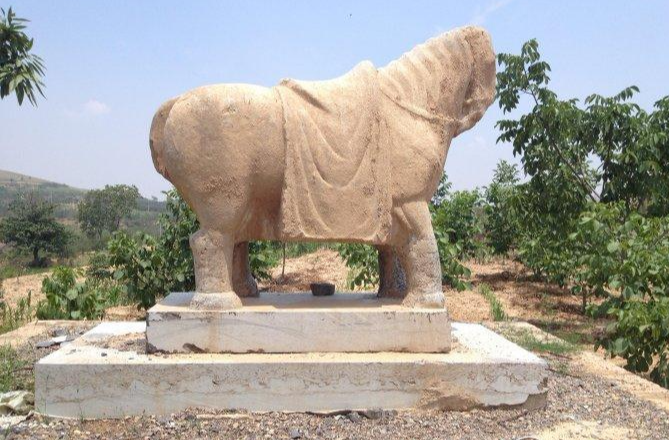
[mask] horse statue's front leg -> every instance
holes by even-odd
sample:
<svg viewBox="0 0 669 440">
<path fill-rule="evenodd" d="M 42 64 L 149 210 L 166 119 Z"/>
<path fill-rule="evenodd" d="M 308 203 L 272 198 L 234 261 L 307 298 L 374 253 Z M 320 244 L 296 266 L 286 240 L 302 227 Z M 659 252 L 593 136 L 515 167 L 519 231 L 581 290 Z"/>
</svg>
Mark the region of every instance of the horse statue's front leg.
<svg viewBox="0 0 669 440">
<path fill-rule="evenodd" d="M 408 226 L 407 233 L 401 244 L 396 247 L 396 251 L 406 275 L 407 292 L 402 304 L 408 307 L 443 308 L 446 304 L 441 282 L 441 269 L 439 255 L 436 240 L 434 236 L 429 209 L 426 202 L 413 202 L 403 206 L 402 210 Z"/>
</svg>

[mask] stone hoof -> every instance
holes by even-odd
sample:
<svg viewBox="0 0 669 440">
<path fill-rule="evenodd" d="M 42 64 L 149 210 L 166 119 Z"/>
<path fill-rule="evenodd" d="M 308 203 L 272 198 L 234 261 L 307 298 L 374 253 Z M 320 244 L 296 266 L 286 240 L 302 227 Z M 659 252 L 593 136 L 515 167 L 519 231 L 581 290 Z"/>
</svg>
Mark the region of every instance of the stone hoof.
<svg viewBox="0 0 669 440">
<path fill-rule="evenodd" d="M 435 292 L 437 293 L 421 294 L 410 294 L 406 296 L 402 303 L 403 306 L 413 308 L 445 308 L 445 298 L 443 292 Z"/>
<path fill-rule="evenodd" d="M 191 308 L 203 310 L 226 310 L 240 308 L 242 307 L 242 303 L 239 297 L 233 292 L 211 293 L 206 293 L 196 292 L 191 301 L 190 306 Z"/>
<path fill-rule="evenodd" d="M 240 285 L 235 285 L 235 293 L 240 297 L 251 297 L 255 298 L 259 297 L 259 290 L 257 284 L 252 278 L 251 280 Z"/>
</svg>

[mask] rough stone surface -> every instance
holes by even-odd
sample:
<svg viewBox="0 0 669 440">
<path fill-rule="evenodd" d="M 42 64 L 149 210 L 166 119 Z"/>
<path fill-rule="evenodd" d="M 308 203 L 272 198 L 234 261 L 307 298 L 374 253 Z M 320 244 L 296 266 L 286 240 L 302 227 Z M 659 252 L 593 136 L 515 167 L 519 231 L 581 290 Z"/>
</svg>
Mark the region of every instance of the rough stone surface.
<svg viewBox="0 0 669 440">
<path fill-rule="evenodd" d="M 46 415 L 79 418 L 120 417 L 139 414 L 169 414 L 191 407 L 218 409 L 243 409 L 253 411 L 320 411 L 386 409 L 467 409 L 477 407 L 513 406 L 540 407 L 545 401 L 544 381 L 547 375 L 547 363 L 478 324 L 453 324 L 453 333 L 458 347 L 447 354 L 378 353 L 232 354 L 199 354 L 160 356 L 112 348 L 111 339 L 123 337 L 143 338 L 144 323 L 102 323 L 78 340 L 41 360 L 36 366 L 36 410 Z"/>
<path fill-rule="evenodd" d="M 356 293 L 341 293 L 325 297 L 315 297 L 309 293 L 262 293 L 259 298 L 242 298 L 244 307 L 233 310 L 203 311 L 190 308 L 192 293 L 173 293 L 148 311 L 147 342 L 151 351 L 192 353 L 196 352 L 219 353 L 223 352 L 242 353 L 364 352 L 448 352 L 451 343 L 449 318 L 446 309 L 419 309 L 403 307 L 399 299 L 377 299 L 374 294 Z"/>
<path fill-rule="evenodd" d="M 382 294 L 405 296 L 405 305 L 418 308 L 444 308 L 440 268 L 428 205 L 442 174 L 451 140 L 480 120 L 495 96 L 495 54 L 487 31 L 469 25 L 438 36 L 418 46 L 379 70 L 365 61 L 338 79 L 314 82 L 287 80 L 272 88 L 241 84 L 222 84 L 197 88 L 167 101 L 158 109 L 151 126 L 150 145 L 155 168 L 173 184 L 197 214 L 201 229 L 191 238 L 198 295 L 194 306 L 205 309 L 229 309 L 242 304 L 219 295 L 234 292 L 240 296 L 254 295 L 256 288 L 250 277 L 245 249 L 249 240 L 315 241 L 361 242 L 386 247 L 381 276 Z M 204 300 L 205 294 L 218 294 L 219 298 Z M 395 281 L 406 280 L 405 287 Z"/>
</svg>

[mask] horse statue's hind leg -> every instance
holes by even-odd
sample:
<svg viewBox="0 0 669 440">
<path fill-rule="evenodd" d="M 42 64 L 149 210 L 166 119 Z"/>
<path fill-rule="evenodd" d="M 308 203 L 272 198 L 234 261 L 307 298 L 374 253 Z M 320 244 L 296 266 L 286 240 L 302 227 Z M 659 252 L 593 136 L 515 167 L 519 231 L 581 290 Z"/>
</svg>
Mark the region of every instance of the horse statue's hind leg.
<svg viewBox="0 0 669 440">
<path fill-rule="evenodd" d="M 378 252 L 379 281 L 378 298 L 405 298 L 407 286 L 405 274 L 398 257 L 391 246 L 381 245 L 376 247 Z"/>
<path fill-rule="evenodd" d="M 233 270 L 232 277 L 234 292 L 240 297 L 258 297 L 259 295 L 257 284 L 250 269 L 249 256 L 249 242 L 242 242 L 236 244 L 234 248 L 233 259 Z"/>
<path fill-rule="evenodd" d="M 190 243 L 194 259 L 195 278 L 197 287 L 197 291 L 192 299 L 191 306 L 195 308 L 206 309 L 228 309 L 242 307 L 241 301 L 233 289 L 232 275 L 234 240 L 232 234 L 227 234 L 209 229 L 201 229 L 190 237 Z"/>
<path fill-rule="evenodd" d="M 403 243 L 395 248 L 406 275 L 407 291 L 402 305 L 410 307 L 444 308 L 445 300 L 441 284 L 441 270 L 438 249 L 431 222 L 431 218 L 427 203 L 423 202 L 414 202 L 404 206 L 402 210 L 408 224 L 408 233 Z"/>
</svg>

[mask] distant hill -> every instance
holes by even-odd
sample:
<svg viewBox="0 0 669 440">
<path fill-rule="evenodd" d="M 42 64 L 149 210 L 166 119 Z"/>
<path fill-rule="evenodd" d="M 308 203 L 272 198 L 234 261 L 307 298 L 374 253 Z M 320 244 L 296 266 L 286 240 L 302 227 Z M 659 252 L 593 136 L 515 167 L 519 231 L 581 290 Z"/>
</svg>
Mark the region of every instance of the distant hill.
<svg viewBox="0 0 669 440">
<path fill-rule="evenodd" d="M 72 187 L 67 185 L 9 171 L 0 170 L 0 217 L 6 215 L 7 209 L 12 200 L 19 194 L 29 192 L 35 192 L 45 199 L 57 205 L 56 216 L 67 223 L 75 223 L 77 214 L 77 205 L 89 190 Z M 138 205 L 127 226 L 133 229 L 140 229 L 149 232 L 155 232 L 155 222 L 158 214 L 164 210 L 166 204 L 162 201 L 153 200 L 142 197 L 138 201 Z"/>
</svg>

